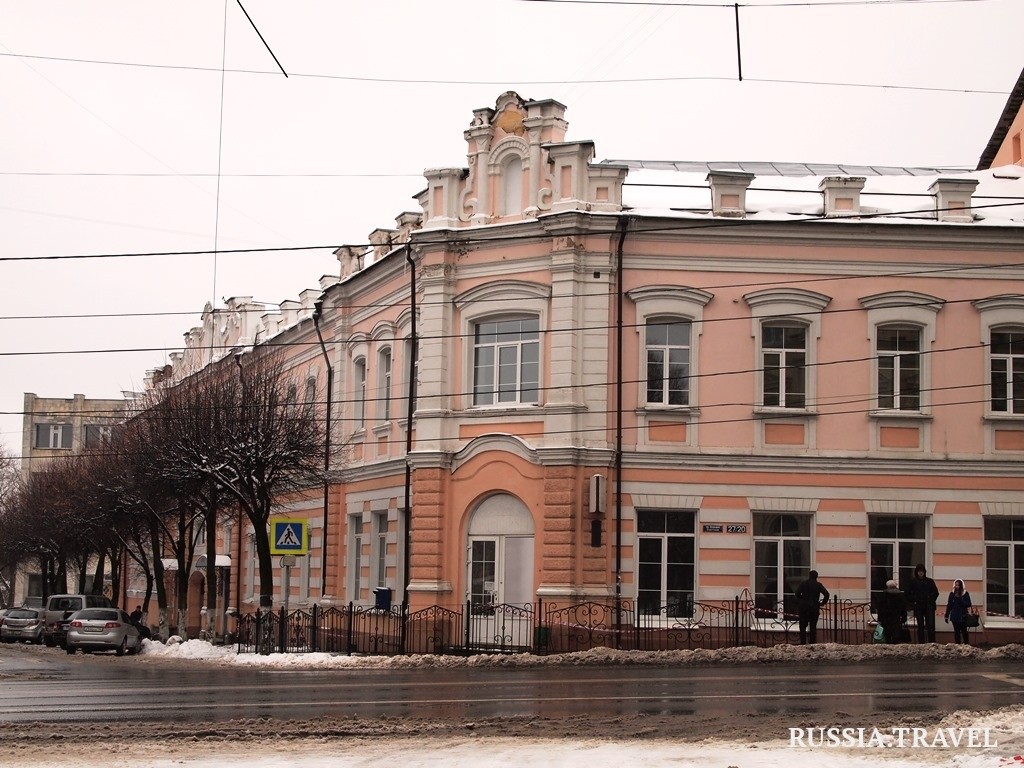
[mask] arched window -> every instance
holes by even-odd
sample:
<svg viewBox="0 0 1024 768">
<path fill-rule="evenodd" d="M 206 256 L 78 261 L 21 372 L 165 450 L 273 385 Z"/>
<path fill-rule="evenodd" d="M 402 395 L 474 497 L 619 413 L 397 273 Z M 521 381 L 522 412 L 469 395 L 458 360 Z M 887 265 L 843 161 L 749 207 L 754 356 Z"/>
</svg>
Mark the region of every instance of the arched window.
<svg viewBox="0 0 1024 768">
<path fill-rule="evenodd" d="M 502 191 L 498 216 L 504 216 L 514 215 L 522 213 L 523 166 L 522 159 L 513 156 L 504 166 L 502 170 Z"/>
<path fill-rule="evenodd" d="M 355 428 L 359 429 L 363 427 L 365 422 L 365 411 L 367 371 L 365 358 L 358 358 L 354 361 L 353 368 L 353 419 Z"/>
<path fill-rule="evenodd" d="M 392 408 L 392 355 L 390 347 L 379 351 L 377 372 L 378 378 L 378 401 L 377 412 L 379 416 L 379 421 L 386 422 L 391 420 Z"/>
</svg>

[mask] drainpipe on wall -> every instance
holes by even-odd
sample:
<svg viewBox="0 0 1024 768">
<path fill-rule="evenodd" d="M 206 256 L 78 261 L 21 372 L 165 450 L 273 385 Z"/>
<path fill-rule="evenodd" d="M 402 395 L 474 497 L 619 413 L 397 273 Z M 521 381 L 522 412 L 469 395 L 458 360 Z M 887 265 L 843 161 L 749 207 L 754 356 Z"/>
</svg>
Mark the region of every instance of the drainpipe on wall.
<svg viewBox="0 0 1024 768">
<path fill-rule="evenodd" d="M 410 268 L 410 297 L 411 319 L 410 352 L 408 363 L 407 419 L 406 430 L 405 502 L 404 511 L 404 567 L 403 604 L 408 603 L 408 588 L 411 578 L 410 570 L 411 558 L 411 491 L 412 473 L 409 455 L 412 450 L 412 434 L 416 392 L 416 361 L 418 357 L 417 313 L 416 296 L 416 268 L 411 246 L 406 245 L 406 259 Z"/>
<path fill-rule="evenodd" d="M 325 442 L 323 496 L 323 523 L 321 567 L 321 584 L 320 595 L 321 601 L 326 593 L 327 565 L 328 553 L 329 491 L 330 485 L 328 475 L 330 468 L 332 425 L 333 368 L 330 359 L 320 328 L 319 321 L 322 314 L 323 295 L 314 304 L 314 309 L 312 317 L 326 367 L 326 397 Z"/>
<path fill-rule="evenodd" d="M 622 484 L 621 480 L 622 468 L 623 400 L 623 323 L 624 301 L 623 279 L 624 275 L 623 258 L 624 243 L 631 219 L 627 214 L 619 218 L 617 227 L 618 239 L 616 251 L 616 419 L 615 454 L 615 596 L 618 615 L 618 604 L 621 599 L 622 575 L 622 549 L 621 545 L 622 531 Z"/>
</svg>

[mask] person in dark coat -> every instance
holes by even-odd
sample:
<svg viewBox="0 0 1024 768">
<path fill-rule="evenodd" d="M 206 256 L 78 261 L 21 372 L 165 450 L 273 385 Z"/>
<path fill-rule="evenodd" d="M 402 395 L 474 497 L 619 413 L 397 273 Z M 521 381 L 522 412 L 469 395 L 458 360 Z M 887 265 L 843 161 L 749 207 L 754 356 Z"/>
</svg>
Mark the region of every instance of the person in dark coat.
<svg viewBox="0 0 1024 768">
<path fill-rule="evenodd" d="M 877 607 L 877 617 L 885 632 L 885 641 L 888 645 L 904 642 L 905 627 L 908 607 L 905 596 L 894 580 L 887 580 L 885 589 L 878 598 Z"/>
<path fill-rule="evenodd" d="M 953 588 L 948 597 L 944 618 L 947 623 L 952 622 L 954 630 L 954 641 L 958 644 L 969 644 L 968 635 L 968 628 L 966 624 L 966 618 L 972 603 L 969 595 L 962 580 L 956 578 Z"/>
<path fill-rule="evenodd" d="M 820 607 L 826 604 L 830 596 L 828 590 L 817 579 L 819 573 L 815 570 L 811 570 L 807 579 L 798 586 L 795 593 L 798 603 L 800 644 L 806 644 L 809 628 L 810 644 L 816 643 L 816 630 L 819 617 Z"/>
<path fill-rule="evenodd" d="M 939 595 L 939 591 L 934 581 L 927 576 L 926 567 L 922 564 L 917 564 L 914 577 L 907 583 L 906 596 L 914 612 L 917 629 L 917 642 L 922 643 L 929 642 L 934 643 L 936 635 L 935 624 L 936 606 Z"/>
</svg>

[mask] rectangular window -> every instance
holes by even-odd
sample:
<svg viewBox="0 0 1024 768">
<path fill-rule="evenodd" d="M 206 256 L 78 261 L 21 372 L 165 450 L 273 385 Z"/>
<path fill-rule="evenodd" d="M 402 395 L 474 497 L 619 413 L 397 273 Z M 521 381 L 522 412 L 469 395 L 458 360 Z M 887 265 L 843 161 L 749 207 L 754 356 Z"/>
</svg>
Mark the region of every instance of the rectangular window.
<svg viewBox="0 0 1024 768">
<path fill-rule="evenodd" d="M 35 424 L 35 447 L 45 449 L 70 449 L 72 445 L 72 426 L 68 424 Z"/>
<path fill-rule="evenodd" d="M 658 616 L 669 618 L 688 618 L 693 616 L 693 604 L 695 584 L 695 513 L 691 511 L 667 510 L 637 510 L 636 529 L 637 615 Z"/>
<path fill-rule="evenodd" d="M 1024 332 L 995 331 L 991 332 L 990 358 L 991 388 L 991 408 L 993 412 L 1020 414 L 1024 414 Z"/>
<path fill-rule="evenodd" d="M 539 320 L 535 318 L 481 322 L 476 325 L 474 336 L 473 380 L 474 405 L 533 403 L 538 402 L 539 372 Z"/>
<path fill-rule="evenodd" d="M 811 515 L 763 513 L 753 513 L 754 548 L 754 585 L 755 617 L 784 620 L 796 620 L 798 613 L 795 595 L 796 588 L 806 578 L 811 566 Z"/>
<path fill-rule="evenodd" d="M 763 406 L 767 407 L 806 408 L 806 347 L 807 331 L 806 326 L 773 322 L 762 325 Z"/>
<path fill-rule="evenodd" d="M 869 517 L 870 587 L 872 606 L 876 603 L 888 580 L 895 580 L 902 590 L 913 579 L 915 566 L 919 563 L 926 563 L 926 518 L 911 516 L 880 515 Z"/>
<path fill-rule="evenodd" d="M 690 348 L 691 326 L 690 322 L 667 320 L 648 320 L 645 327 L 647 394 L 646 402 L 650 404 L 689 405 Z"/>
<path fill-rule="evenodd" d="M 352 586 L 351 601 L 359 601 L 362 597 L 363 583 L 362 579 L 363 561 L 363 521 L 361 516 L 350 516 L 350 552 L 349 561 L 351 568 L 350 582 Z"/>
<path fill-rule="evenodd" d="M 111 440 L 113 432 L 113 427 L 109 425 L 99 425 L 91 424 L 85 426 L 85 448 L 96 448 L 108 444 Z"/>
<path fill-rule="evenodd" d="M 386 587 L 387 565 L 387 540 L 389 529 L 388 512 L 374 514 L 375 532 L 375 564 L 376 586 L 381 587 Z"/>
<path fill-rule="evenodd" d="M 884 409 L 915 411 L 920 410 L 921 380 L 920 331 L 916 329 L 906 329 L 887 327 L 880 327 L 877 331 L 876 345 L 878 368 L 878 407 Z"/>
<path fill-rule="evenodd" d="M 985 551 L 985 613 L 1024 618 L 1024 518 L 1002 518 L 988 517 L 984 519 Z"/>
</svg>

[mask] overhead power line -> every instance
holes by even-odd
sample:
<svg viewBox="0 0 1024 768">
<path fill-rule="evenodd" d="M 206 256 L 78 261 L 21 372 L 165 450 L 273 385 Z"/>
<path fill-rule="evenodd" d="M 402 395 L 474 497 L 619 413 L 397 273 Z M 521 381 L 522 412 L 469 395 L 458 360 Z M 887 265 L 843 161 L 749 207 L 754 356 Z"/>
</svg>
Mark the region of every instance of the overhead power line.
<svg viewBox="0 0 1024 768">
<path fill-rule="evenodd" d="M 370 249 L 377 244 L 365 243 L 338 243 L 304 246 L 284 246 L 234 249 L 133 252 L 36 256 L 0 256 L 0 262 L 132 258 L 243 253 L 255 253 L 336 249 L 343 246 Z M 765 222 L 757 219 L 737 218 L 706 222 L 680 219 L 676 224 L 632 228 L 630 235 L 679 232 L 693 230 L 772 225 L 779 222 Z M 438 229 L 435 233 L 461 245 L 487 245 L 538 240 L 550 236 L 535 234 L 496 235 L 491 232 L 484 233 L 478 229 Z M 785 223 L 787 227 L 825 221 L 837 223 L 846 218 L 853 222 L 890 218 L 917 217 L 953 209 L 907 209 L 909 210 L 872 213 L 860 212 L 847 217 L 822 215 L 806 217 Z M 1024 205 L 1024 198 L 998 198 L 1011 200 L 1011 202 L 972 205 L 971 210 L 979 210 L 1012 207 Z M 563 235 L 598 236 L 609 234 L 582 230 L 571 232 L 561 231 Z M 689 212 L 688 209 L 670 209 L 675 212 Z M 405 244 L 397 243 L 395 249 Z M 647 218 L 665 218 L 652 216 Z"/>
<path fill-rule="evenodd" d="M 694 75 L 581 79 L 523 80 L 516 78 L 500 80 L 461 80 L 426 78 L 401 78 L 291 72 L 288 78 L 304 78 L 387 84 L 484 86 L 505 87 L 511 82 L 524 86 L 584 85 L 672 82 L 736 82 L 736 77 Z M 989 95 L 1007 97 L 1010 91 L 929 86 L 827 81 L 759 78 L 744 77 L 742 82 L 829 87 L 920 91 L 925 92 Z M 0 57 L 7 57 L 68 63 L 221 73 L 221 68 L 188 65 L 160 64 L 0 52 Z M 225 73 L 281 77 L 279 72 L 239 68 L 225 68 Z"/>
</svg>

